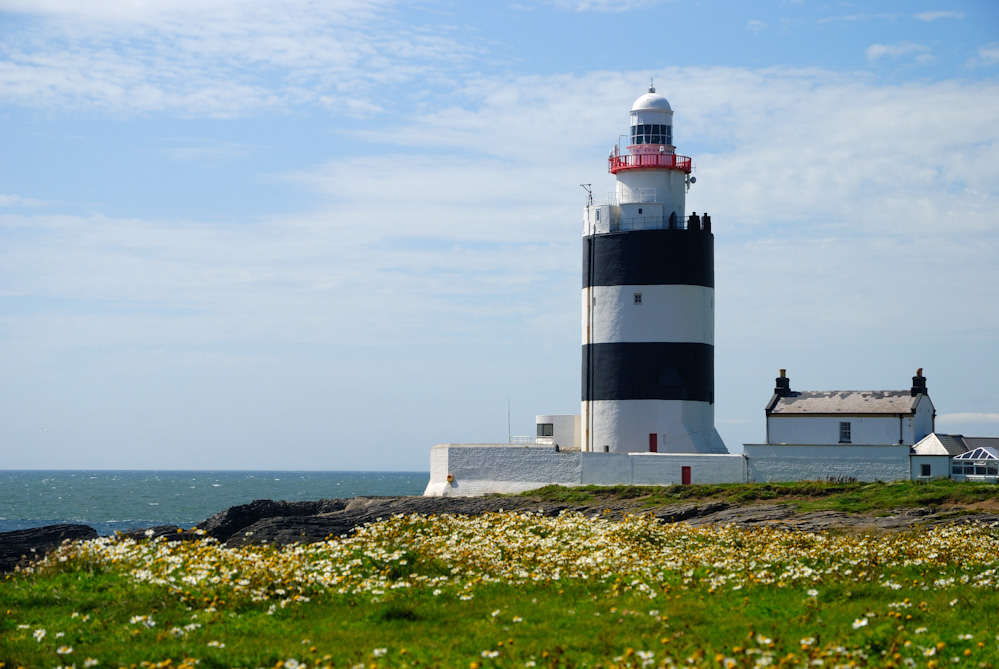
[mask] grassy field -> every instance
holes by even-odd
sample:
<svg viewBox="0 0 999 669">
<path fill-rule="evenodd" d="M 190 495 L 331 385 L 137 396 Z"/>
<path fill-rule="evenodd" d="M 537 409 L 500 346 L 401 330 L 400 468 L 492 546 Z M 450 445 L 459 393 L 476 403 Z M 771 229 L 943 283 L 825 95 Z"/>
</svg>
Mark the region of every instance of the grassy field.
<svg viewBox="0 0 999 669">
<path fill-rule="evenodd" d="M 946 478 L 931 481 L 873 482 L 811 482 L 652 486 L 590 486 L 572 487 L 550 486 L 523 494 L 538 497 L 554 502 L 579 503 L 598 503 L 603 500 L 639 499 L 649 507 L 690 502 L 723 501 L 735 504 L 766 502 L 780 502 L 793 503 L 803 511 L 818 510 L 833 510 L 851 513 L 867 513 L 888 512 L 898 508 L 963 506 L 989 504 L 999 508 L 999 488 L 995 484 L 958 482 Z"/>
<path fill-rule="evenodd" d="M 355 536 L 307 546 L 224 548 L 212 542 L 101 540 L 66 546 L 37 567 L 0 580 L 0 662 L 5 667 L 469 667 L 760 667 L 765 666 L 990 667 L 999 665 L 999 527 L 956 526 L 901 534 L 845 536 L 659 524 L 646 515 L 617 522 L 572 513 L 554 517 L 502 513 L 476 517 L 393 517 L 360 529 Z"/>
</svg>

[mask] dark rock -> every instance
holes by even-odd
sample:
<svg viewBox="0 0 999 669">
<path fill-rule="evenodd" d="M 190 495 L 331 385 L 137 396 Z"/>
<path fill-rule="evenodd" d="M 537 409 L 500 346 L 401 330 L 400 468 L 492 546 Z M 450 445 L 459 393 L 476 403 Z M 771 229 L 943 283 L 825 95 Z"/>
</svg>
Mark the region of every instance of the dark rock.
<svg viewBox="0 0 999 669">
<path fill-rule="evenodd" d="M 267 500 L 256 500 L 248 504 L 235 506 L 214 515 L 197 525 L 197 529 L 205 531 L 207 535 L 224 542 L 238 532 L 262 519 L 277 517 L 297 517 L 310 516 L 339 510 L 345 507 L 349 500 L 341 499 L 291 502 Z"/>
<path fill-rule="evenodd" d="M 86 525 L 70 524 L 60 524 L 0 533 L 0 573 L 12 571 L 17 566 L 25 566 L 39 559 L 68 540 L 88 540 L 98 537 L 96 530 Z"/>
<path fill-rule="evenodd" d="M 792 502 L 742 505 L 719 501 L 655 506 L 642 499 L 607 499 L 578 504 L 547 502 L 539 498 L 524 497 L 364 497 L 289 503 L 262 500 L 223 511 L 198 526 L 227 545 L 312 543 L 335 537 L 348 536 L 361 526 L 400 514 L 439 515 L 449 514 L 473 516 L 502 511 L 554 516 L 566 511 L 612 520 L 620 520 L 630 515 L 652 514 L 661 523 L 685 522 L 693 525 L 730 524 L 742 527 L 771 527 L 808 532 L 886 532 L 903 531 L 915 526 L 927 527 L 944 523 L 990 523 L 999 520 L 995 514 L 978 514 L 942 509 L 900 509 L 883 517 L 830 510 L 803 512 Z"/>
</svg>

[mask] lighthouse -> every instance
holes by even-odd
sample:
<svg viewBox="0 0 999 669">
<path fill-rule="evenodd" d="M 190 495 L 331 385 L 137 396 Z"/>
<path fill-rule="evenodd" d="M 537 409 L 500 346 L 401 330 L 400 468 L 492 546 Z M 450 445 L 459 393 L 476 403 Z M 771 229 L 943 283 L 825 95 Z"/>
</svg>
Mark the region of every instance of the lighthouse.
<svg viewBox="0 0 999 669">
<path fill-rule="evenodd" d="M 685 211 L 685 195 L 695 178 L 691 176 L 691 158 L 675 153 L 672 109 L 667 99 L 651 88 L 632 105 L 627 144 L 614 146 L 608 158 L 608 171 L 616 177 L 616 191 L 598 199 L 590 190 L 584 212 L 582 315 L 582 393 L 581 434 L 582 450 L 591 452 L 728 454 L 714 426 L 714 288 L 713 239 L 710 216 Z"/>
</svg>

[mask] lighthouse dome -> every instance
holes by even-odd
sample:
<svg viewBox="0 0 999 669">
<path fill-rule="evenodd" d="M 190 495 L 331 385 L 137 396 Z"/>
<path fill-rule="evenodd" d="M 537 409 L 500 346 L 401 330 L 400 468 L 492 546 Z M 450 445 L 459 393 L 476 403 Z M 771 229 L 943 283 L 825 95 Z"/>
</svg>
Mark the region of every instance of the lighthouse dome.
<svg viewBox="0 0 999 669">
<path fill-rule="evenodd" d="M 660 111 L 671 112 L 672 110 L 669 103 L 665 97 L 656 93 L 654 87 L 650 87 L 649 92 L 639 97 L 635 102 L 631 110 L 632 112 L 645 111 Z"/>
</svg>

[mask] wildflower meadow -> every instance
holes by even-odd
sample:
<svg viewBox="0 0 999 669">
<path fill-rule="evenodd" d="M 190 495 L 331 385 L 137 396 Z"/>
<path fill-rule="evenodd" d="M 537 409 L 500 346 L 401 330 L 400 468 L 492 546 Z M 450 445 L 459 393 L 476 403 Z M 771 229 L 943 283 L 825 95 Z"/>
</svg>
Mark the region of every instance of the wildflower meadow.
<svg viewBox="0 0 999 669">
<path fill-rule="evenodd" d="M 40 563 L 0 581 L 0 667 L 271 667 L 288 669 L 322 667 L 728 667 L 995 667 L 999 662 L 999 527 L 968 524 L 877 535 L 817 534 L 769 528 L 697 527 L 636 515 L 618 522 L 571 512 L 552 517 L 539 514 L 498 513 L 481 516 L 396 516 L 362 527 L 354 534 L 311 545 L 224 547 L 211 540 L 181 541 L 106 538 L 66 545 Z"/>
</svg>

